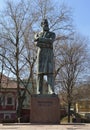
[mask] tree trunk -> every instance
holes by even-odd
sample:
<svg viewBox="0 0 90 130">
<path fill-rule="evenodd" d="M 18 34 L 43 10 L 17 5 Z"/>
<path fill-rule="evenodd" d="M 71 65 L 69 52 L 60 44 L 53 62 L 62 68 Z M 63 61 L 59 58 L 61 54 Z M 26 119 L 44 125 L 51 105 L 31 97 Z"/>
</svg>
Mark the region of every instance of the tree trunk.
<svg viewBox="0 0 90 130">
<path fill-rule="evenodd" d="M 68 102 L 68 123 L 70 123 L 70 112 L 71 104 L 72 103 Z"/>
</svg>

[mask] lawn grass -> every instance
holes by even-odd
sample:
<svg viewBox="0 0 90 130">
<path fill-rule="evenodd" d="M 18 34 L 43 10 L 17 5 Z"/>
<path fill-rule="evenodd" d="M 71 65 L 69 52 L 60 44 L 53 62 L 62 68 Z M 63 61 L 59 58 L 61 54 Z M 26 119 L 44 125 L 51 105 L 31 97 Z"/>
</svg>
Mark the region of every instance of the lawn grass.
<svg viewBox="0 0 90 130">
<path fill-rule="evenodd" d="M 62 118 L 60 123 L 63 124 L 68 123 L 68 116 L 67 116 L 63 118 Z M 70 116 L 70 123 L 72 123 L 72 116 Z"/>
</svg>

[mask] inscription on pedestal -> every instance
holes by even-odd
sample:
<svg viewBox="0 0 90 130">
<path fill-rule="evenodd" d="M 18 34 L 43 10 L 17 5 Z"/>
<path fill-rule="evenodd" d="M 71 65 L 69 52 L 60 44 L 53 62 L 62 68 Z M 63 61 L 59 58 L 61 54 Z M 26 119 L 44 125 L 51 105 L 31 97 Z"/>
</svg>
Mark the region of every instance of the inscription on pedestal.
<svg viewBox="0 0 90 130">
<path fill-rule="evenodd" d="M 37 102 L 39 107 L 42 106 L 40 107 L 45 107 L 53 105 L 52 104 L 52 102 L 50 101 L 39 101 Z"/>
</svg>

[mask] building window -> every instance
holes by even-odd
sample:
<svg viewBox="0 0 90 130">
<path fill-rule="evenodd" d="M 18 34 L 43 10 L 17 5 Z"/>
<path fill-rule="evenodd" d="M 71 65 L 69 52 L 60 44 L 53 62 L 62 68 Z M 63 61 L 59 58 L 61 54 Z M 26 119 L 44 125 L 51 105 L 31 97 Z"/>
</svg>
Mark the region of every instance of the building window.
<svg viewBox="0 0 90 130">
<path fill-rule="evenodd" d="M 4 119 L 10 119 L 11 117 L 11 115 L 9 114 L 4 114 Z"/>
<path fill-rule="evenodd" d="M 14 98 L 13 94 L 7 94 L 5 98 L 5 105 L 12 106 L 10 105 L 14 105 Z"/>
<path fill-rule="evenodd" d="M 13 101 L 12 103 L 12 97 L 7 97 L 7 103 L 8 105 L 12 105 Z"/>
</svg>

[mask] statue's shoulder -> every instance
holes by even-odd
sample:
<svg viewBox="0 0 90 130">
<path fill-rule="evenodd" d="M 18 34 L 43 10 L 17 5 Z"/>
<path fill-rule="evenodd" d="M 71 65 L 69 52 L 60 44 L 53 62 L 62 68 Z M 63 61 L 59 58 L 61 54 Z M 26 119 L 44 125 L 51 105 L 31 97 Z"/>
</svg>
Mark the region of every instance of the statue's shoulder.
<svg viewBox="0 0 90 130">
<path fill-rule="evenodd" d="M 49 34 L 50 36 L 55 37 L 56 37 L 56 34 L 55 33 L 50 31 Z"/>
<path fill-rule="evenodd" d="M 42 32 L 38 32 L 38 34 L 39 36 L 43 35 L 43 32 L 41 31 Z"/>
<path fill-rule="evenodd" d="M 42 34 L 42 32 L 38 32 L 36 33 L 35 33 L 34 37 L 35 39 L 41 36 Z"/>
<path fill-rule="evenodd" d="M 41 30 L 40 32 L 36 32 L 35 35 L 39 35 L 43 33 Z"/>
<path fill-rule="evenodd" d="M 50 31 L 50 33 L 49 31 L 50 35 L 55 35 L 55 33 Z"/>
</svg>

